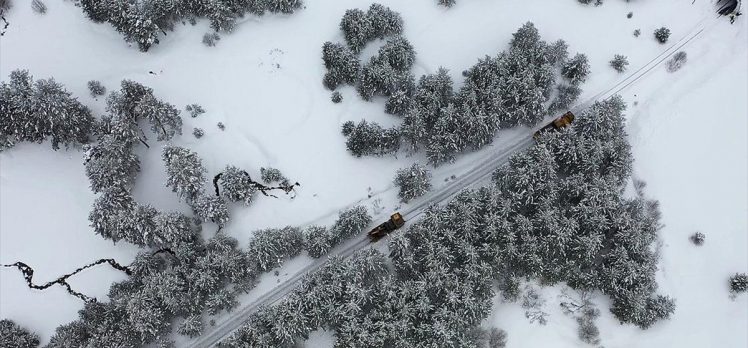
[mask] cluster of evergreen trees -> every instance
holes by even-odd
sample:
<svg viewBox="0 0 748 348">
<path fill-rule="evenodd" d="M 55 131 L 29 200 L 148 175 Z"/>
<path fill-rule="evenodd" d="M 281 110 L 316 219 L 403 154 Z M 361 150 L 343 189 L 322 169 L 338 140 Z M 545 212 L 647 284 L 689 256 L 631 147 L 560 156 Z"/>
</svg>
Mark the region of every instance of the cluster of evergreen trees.
<svg viewBox="0 0 748 348">
<path fill-rule="evenodd" d="M 267 12 L 276 13 L 292 13 L 303 6 L 301 0 L 204 0 L 200 1 L 186 0 L 145 0 L 141 1 L 121 0 L 102 1 L 98 0 L 81 0 L 80 4 L 83 10 L 90 19 L 97 22 L 108 22 L 123 35 L 126 41 L 136 43 L 141 51 L 146 51 L 153 45 L 159 43 L 159 33 L 166 34 L 167 30 L 171 31 L 177 23 L 187 20 L 193 21 L 197 18 L 208 18 L 214 30 L 227 32 L 233 29 L 237 18 L 242 17 L 246 14 L 261 15 Z"/>
<path fill-rule="evenodd" d="M 0 347 L 23 348 L 36 348 L 39 344 L 39 337 L 34 333 L 32 333 L 21 327 L 10 319 L 2 319 L 0 322 Z"/>
<path fill-rule="evenodd" d="M 18 142 L 40 142 L 49 139 L 54 149 L 59 149 L 60 145 L 70 146 L 85 144 L 90 141 L 90 134 L 94 126 L 94 119 L 88 108 L 83 105 L 62 86 L 53 79 L 34 80 L 27 70 L 16 70 L 11 72 L 8 82 L 0 82 L 0 151 L 11 147 Z"/>
<path fill-rule="evenodd" d="M 376 123 L 361 122 L 357 127 L 350 123 L 343 124 L 343 133 L 347 140 L 347 148 L 356 156 L 393 154 L 400 149 L 401 137 L 414 151 L 424 147 L 430 163 L 436 165 L 451 161 L 462 151 L 480 148 L 491 143 L 498 130 L 522 125 L 533 126 L 547 115 L 568 108 L 581 93 L 580 84 L 586 80 L 590 69 L 586 56 L 580 53 L 569 59 L 567 44 L 562 40 L 550 44 L 543 41 L 534 25 L 528 22 L 515 32 L 508 50 L 493 57 L 486 57 L 464 72 L 465 82 L 457 91 L 447 70 L 440 68 L 436 73 L 423 76 L 416 82 L 410 71 L 416 56 L 413 46 L 401 35 L 402 21 L 397 13 L 386 8 L 379 11 L 348 10 L 340 25 L 348 45 L 326 42 L 323 46 L 323 60 L 328 71 L 324 78 L 324 85 L 333 90 L 343 84 L 355 84 L 360 96 L 367 101 L 378 95 L 387 98 L 385 112 L 404 117 L 399 128 L 383 129 Z M 378 53 L 362 66 L 357 54 L 367 43 L 378 37 L 387 40 Z M 373 23 L 390 23 L 389 30 L 372 30 Z M 381 20 L 372 19 L 375 14 L 386 13 Z M 383 8 L 375 3 L 371 8 Z"/>
<path fill-rule="evenodd" d="M 545 135 L 527 152 L 515 155 L 507 165 L 496 172 L 492 185 L 473 191 L 464 191 L 444 207 L 433 206 L 404 233 L 393 234 L 389 240 L 389 259 L 374 249 L 363 250 L 350 260 L 333 259 L 318 272 L 309 276 L 297 290 L 279 305 L 260 311 L 235 335 L 222 344 L 227 347 L 288 347 L 320 328 L 334 331 L 337 347 L 356 346 L 379 347 L 424 347 L 439 346 L 484 347 L 485 337 L 478 329 L 479 323 L 489 314 L 496 283 L 506 299 L 516 299 L 521 279 L 536 279 L 545 284 L 566 283 L 572 288 L 583 291 L 600 291 L 612 299 L 611 311 L 620 321 L 646 328 L 659 320 L 668 318 L 674 309 L 674 300 L 656 293 L 655 275 L 657 256 L 653 247 L 660 224 L 656 201 L 647 200 L 641 191 L 634 197 L 624 197 L 623 191 L 631 176 L 632 159 L 623 124 L 624 105 L 619 97 L 595 105 L 581 115 L 571 129 Z M 596 315 L 589 315 L 581 329 L 589 331 Z"/>
</svg>

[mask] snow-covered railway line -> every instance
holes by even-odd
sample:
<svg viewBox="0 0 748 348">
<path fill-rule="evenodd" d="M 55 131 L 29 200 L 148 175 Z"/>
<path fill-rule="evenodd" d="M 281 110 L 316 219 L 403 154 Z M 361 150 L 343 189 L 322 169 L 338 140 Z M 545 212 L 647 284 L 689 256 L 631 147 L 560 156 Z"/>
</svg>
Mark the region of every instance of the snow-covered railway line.
<svg viewBox="0 0 748 348">
<path fill-rule="evenodd" d="M 493 153 L 477 160 L 481 163 L 468 172 L 439 190 L 421 198 L 413 203 L 401 212 L 407 221 L 411 222 L 425 211 L 431 204 L 442 204 L 447 202 L 461 191 L 485 180 L 498 168 L 507 162 L 511 155 L 532 145 L 533 141 L 530 131 L 527 136 L 521 137 L 516 141 L 510 144 L 502 151 Z M 327 259 L 319 259 L 300 270 L 283 283 L 265 293 L 218 324 L 213 331 L 205 334 L 190 342 L 189 347 L 210 347 L 214 346 L 240 328 L 253 313 L 263 306 L 273 305 L 291 292 L 303 279 L 306 275 L 314 272 L 324 265 Z M 681 49 L 695 41 L 701 34 L 710 29 L 718 22 L 719 17 L 715 18 L 707 16 L 697 23 L 688 33 L 640 67 L 609 88 L 572 107 L 571 111 L 578 113 L 587 108 L 597 101 L 605 100 L 621 92 L 645 77 L 653 70 L 658 67 Z M 381 220 L 375 218 L 374 223 L 354 238 L 332 250 L 329 255 L 347 258 L 357 251 L 378 244 L 369 242 L 366 232 L 377 225 Z"/>
</svg>

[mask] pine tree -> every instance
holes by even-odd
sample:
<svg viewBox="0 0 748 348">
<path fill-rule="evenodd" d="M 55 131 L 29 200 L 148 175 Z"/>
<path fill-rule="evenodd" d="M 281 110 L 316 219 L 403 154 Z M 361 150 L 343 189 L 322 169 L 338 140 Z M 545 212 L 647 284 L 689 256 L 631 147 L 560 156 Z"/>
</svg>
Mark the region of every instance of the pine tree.
<svg viewBox="0 0 748 348">
<path fill-rule="evenodd" d="M 413 47 L 407 39 L 399 35 L 387 40 L 385 44 L 381 47 L 378 53 L 379 57 L 387 61 L 391 67 L 400 72 L 409 70 L 412 66 L 415 60 L 415 52 Z"/>
<path fill-rule="evenodd" d="M 224 227 L 230 218 L 228 208 L 225 201 L 220 197 L 205 194 L 202 192 L 198 192 L 195 197 L 190 199 L 190 204 L 197 217 L 203 222 L 212 222 L 216 224 L 221 228 Z"/>
<path fill-rule="evenodd" d="M 13 321 L 8 319 L 2 319 L 0 322 L 0 346 L 11 348 L 34 348 L 39 346 L 40 341 L 38 335 L 28 331 L 21 327 Z"/>
<path fill-rule="evenodd" d="M 590 71 L 590 67 L 586 55 L 582 54 L 577 54 L 570 60 L 564 64 L 561 71 L 563 76 L 570 80 L 571 84 L 579 84 L 585 81 Z"/>
<path fill-rule="evenodd" d="M 667 28 L 666 27 L 662 27 L 654 31 L 654 35 L 658 42 L 662 44 L 666 43 L 671 35 L 671 31 Z"/>
<path fill-rule="evenodd" d="M 234 166 L 227 166 L 221 174 L 220 182 L 222 189 L 222 194 L 230 201 L 237 202 L 241 202 L 245 205 L 250 205 L 257 190 L 253 184 L 251 178 L 247 172 Z"/>
<path fill-rule="evenodd" d="M 343 125 L 343 132 L 348 133 L 347 138 L 346 145 L 349 151 L 357 157 L 368 155 L 381 156 L 397 152 L 400 146 L 399 133 L 396 128 L 383 129 L 375 122 L 369 123 L 363 119 L 360 123 L 351 129 L 351 124 L 347 123 Z"/>
<path fill-rule="evenodd" d="M 340 28 L 343 32 L 345 40 L 351 50 L 355 53 L 360 52 L 366 44 L 372 37 L 372 32 L 373 30 L 371 20 L 365 12 L 359 9 L 348 9 L 345 13 L 340 22 Z"/>
<path fill-rule="evenodd" d="M 339 43 L 333 43 L 328 41 L 323 44 L 323 61 L 328 71 L 325 76 L 324 83 L 327 88 L 332 90 L 343 84 L 353 84 L 356 82 L 360 68 L 360 62 L 356 54 L 347 47 Z"/>
<path fill-rule="evenodd" d="M 309 226 L 305 231 L 306 249 L 310 257 L 318 258 L 324 255 L 333 247 L 332 243 L 332 239 L 326 228 L 322 226 Z"/>
<path fill-rule="evenodd" d="M 337 244 L 346 239 L 361 232 L 367 225 L 371 223 L 372 219 L 364 206 L 355 206 L 349 209 L 341 211 L 337 220 L 330 230 L 333 242 L 333 244 Z"/>
<path fill-rule="evenodd" d="M 612 68 L 613 67 L 618 73 L 624 72 L 629 64 L 627 57 L 622 55 L 616 54 L 613 59 L 609 62 Z"/>
<path fill-rule="evenodd" d="M 395 35 L 401 34 L 403 29 L 403 21 L 399 13 L 396 12 L 387 7 L 377 3 L 373 3 L 369 8 L 366 14 L 371 24 L 371 35 L 370 40 L 376 38 L 384 39 L 385 37 Z"/>
<path fill-rule="evenodd" d="M 96 145 L 87 148 L 84 157 L 86 174 L 90 181 L 92 190 L 97 193 L 115 187 L 122 189 L 128 190 L 132 188 L 134 184 L 136 176 L 140 170 L 140 165 L 137 157 L 133 152 L 133 146 L 132 142 L 125 142 L 117 140 L 113 135 L 104 135 Z"/>
<path fill-rule="evenodd" d="M 157 99 L 151 94 L 146 94 L 139 101 L 135 109 L 136 117 L 147 119 L 151 125 L 152 131 L 157 134 L 157 141 L 171 140 L 177 134 L 181 135 L 182 120 L 177 109 L 172 105 L 161 101 Z"/>
<path fill-rule="evenodd" d="M 181 198 L 185 198 L 189 201 L 196 199 L 203 189 L 203 184 L 205 180 L 204 176 L 206 172 L 198 155 L 188 149 L 175 146 L 166 146 L 161 154 L 166 166 L 167 178 L 166 185 L 179 195 Z M 207 201 L 203 200 L 206 205 Z"/>
<path fill-rule="evenodd" d="M 180 335 L 184 335 L 192 338 L 200 336 L 202 334 L 203 326 L 201 315 L 197 314 L 188 316 L 180 325 L 177 331 Z"/>
<path fill-rule="evenodd" d="M 275 168 L 268 167 L 268 168 L 263 167 L 260 169 L 261 175 L 261 180 L 267 184 L 270 184 L 276 182 L 284 183 L 289 181 L 281 172 L 281 171 Z"/>
<path fill-rule="evenodd" d="M 132 225 L 133 213 L 137 205 L 129 192 L 117 187 L 105 191 L 94 201 L 93 208 L 89 215 L 89 220 L 95 232 L 105 238 L 110 239 L 116 242 L 126 237 L 128 233 L 127 228 Z"/>
<path fill-rule="evenodd" d="M 398 170 L 394 181 L 395 185 L 399 187 L 399 191 L 398 195 L 401 201 L 407 202 L 414 198 L 421 196 L 431 190 L 431 174 L 428 169 L 416 163 L 411 166 L 411 167 Z"/>
</svg>

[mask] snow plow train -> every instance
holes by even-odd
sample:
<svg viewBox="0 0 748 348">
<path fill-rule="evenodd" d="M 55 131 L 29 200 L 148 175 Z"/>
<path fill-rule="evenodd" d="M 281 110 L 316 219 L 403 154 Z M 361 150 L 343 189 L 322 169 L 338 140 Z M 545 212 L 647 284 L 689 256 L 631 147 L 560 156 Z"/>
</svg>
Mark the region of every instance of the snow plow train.
<svg viewBox="0 0 748 348">
<path fill-rule="evenodd" d="M 533 137 L 537 139 L 540 135 L 546 132 L 563 128 L 568 127 L 574 119 L 575 115 L 570 111 L 569 111 L 564 114 L 545 126 L 540 129 L 534 133 Z"/>
<path fill-rule="evenodd" d="M 401 227 L 405 224 L 405 220 L 399 212 L 395 212 L 397 213 L 392 214 L 389 220 L 379 225 L 370 231 L 368 235 L 371 241 L 375 242 L 382 238 L 391 232 Z"/>
</svg>

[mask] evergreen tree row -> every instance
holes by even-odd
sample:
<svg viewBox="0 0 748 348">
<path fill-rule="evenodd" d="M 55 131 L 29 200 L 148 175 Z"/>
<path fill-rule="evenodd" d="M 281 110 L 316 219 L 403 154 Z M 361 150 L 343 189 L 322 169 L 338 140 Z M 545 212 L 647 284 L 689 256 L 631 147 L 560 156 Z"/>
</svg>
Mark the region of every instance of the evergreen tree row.
<svg viewBox="0 0 748 348">
<path fill-rule="evenodd" d="M 146 51 L 153 45 L 159 43 L 159 34 L 173 30 L 175 25 L 186 20 L 194 21 L 195 18 L 207 18 L 213 30 L 228 32 L 234 28 L 237 19 L 247 14 L 260 16 L 267 12 L 291 14 L 302 6 L 301 0 L 147 0 L 142 1 L 120 0 L 101 1 L 97 0 L 81 0 L 80 4 L 83 10 L 90 19 L 96 22 L 108 22 L 123 35 L 125 40 L 137 44 L 141 51 Z"/>
</svg>

